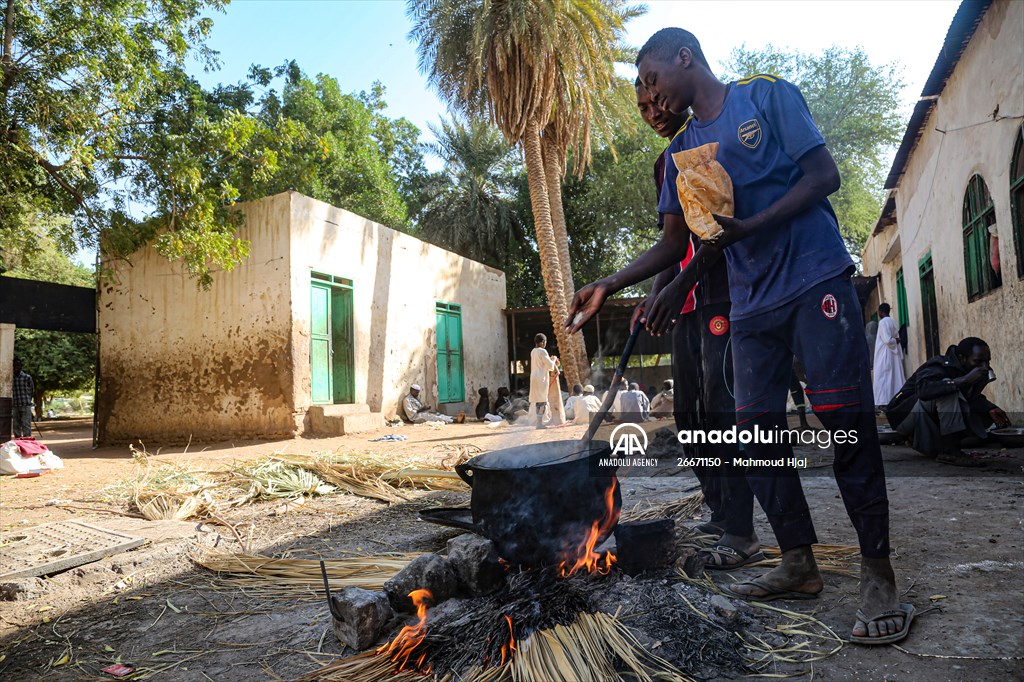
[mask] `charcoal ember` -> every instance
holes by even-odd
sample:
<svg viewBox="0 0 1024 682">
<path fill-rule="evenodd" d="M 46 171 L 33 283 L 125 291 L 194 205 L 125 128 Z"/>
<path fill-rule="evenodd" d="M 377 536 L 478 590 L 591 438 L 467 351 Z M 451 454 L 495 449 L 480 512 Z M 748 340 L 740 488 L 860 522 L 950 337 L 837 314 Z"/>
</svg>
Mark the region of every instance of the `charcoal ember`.
<svg viewBox="0 0 1024 682">
<path fill-rule="evenodd" d="M 429 605 L 437 605 L 457 593 L 458 579 L 450 563 L 444 558 L 435 554 L 424 554 L 411 561 L 407 566 L 384 584 L 384 589 L 393 610 L 403 613 L 415 613 L 415 607 L 408 595 L 415 590 L 425 589 L 431 593 Z"/>
<path fill-rule="evenodd" d="M 388 596 L 382 592 L 375 592 L 355 587 L 347 587 L 339 592 L 335 592 L 332 596 L 333 631 L 339 642 L 357 650 L 368 649 L 381 635 L 393 613 Z"/>
<path fill-rule="evenodd" d="M 501 564 L 493 542 L 476 534 L 468 533 L 449 540 L 447 544 L 448 560 L 456 574 L 463 589 L 471 596 L 480 597 L 495 591 L 505 584 L 505 566 Z"/>
<path fill-rule="evenodd" d="M 696 549 L 692 548 L 683 548 L 675 562 L 676 569 L 681 571 L 690 578 L 698 578 L 703 574 L 706 562 Z"/>
<path fill-rule="evenodd" d="M 624 572 L 634 576 L 647 571 L 663 570 L 672 566 L 678 555 L 678 551 L 674 536 L 674 521 L 670 519 L 655 519 L 657 520 L 619 523 L 615 530 L 617 563 Z"/>
</svg>

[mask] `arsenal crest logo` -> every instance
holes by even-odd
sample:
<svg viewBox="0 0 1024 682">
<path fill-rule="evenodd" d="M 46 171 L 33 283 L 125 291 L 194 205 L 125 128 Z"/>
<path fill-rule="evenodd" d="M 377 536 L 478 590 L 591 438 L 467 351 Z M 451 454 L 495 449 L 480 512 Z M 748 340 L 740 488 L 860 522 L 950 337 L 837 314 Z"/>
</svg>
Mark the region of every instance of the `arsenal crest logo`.
<svg viewBox="0 0 1024 682">
<path fill-rule="evenodd" d="M 822 312 L 827 319 L 834 319 L 838 314 L 838 306 L 836 298 L 831 294 L 826 294 L 821 301 L 821 308 Z"/>
<path fill-rule="evenodd" d="M 740 142 L 745 146 L 752 149 L 756 148 L 760 142 L 762 137 L 762 131 L 759 123 L 757 119 L 751 119 L 741 124 L 738 129 L 738 137 Z"/>
<path fill-rule="evenodd" d="M 716 336 L 720 336 L 726 333 L 729 328 L 729 322 L 727 318 L 723 316 L 716 316 L 709 321 L 709 331 Z"/>
</svg>

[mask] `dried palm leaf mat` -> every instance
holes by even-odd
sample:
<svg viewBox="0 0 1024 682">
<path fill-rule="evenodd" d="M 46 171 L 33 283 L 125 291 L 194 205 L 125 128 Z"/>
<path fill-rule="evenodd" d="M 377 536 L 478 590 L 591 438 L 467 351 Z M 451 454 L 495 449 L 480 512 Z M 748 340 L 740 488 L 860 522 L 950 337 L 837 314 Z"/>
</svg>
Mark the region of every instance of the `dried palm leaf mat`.
<svg viewBox="0 0 1024 682">
<path fill-rule="evenodd" d="M 396 671 L 395 659 L 384 650 L 368 652 L 333 663 L 306 675 L 300 680 L 343 680 L 347 682 L 430 679 L 439 682 L 547 682 L 558 681 L 603 682 L 620 679 L 685 682 L 691 679 L 665 660 L 648 652 L 619 618 L 595 611 L 592 596 L 603 588 L 605 580 L 583 576 L 560 580 L 553 570 L 512 573 L 505 587 L 494 595 L 474 600 L 452 599 L 429 611 L 426 632 L 413 650 L 403 655 L 404 660 L 416 661 L 419 672 L 412 670 Z M 736 664 L 745 669 L 737 653 Z M 695 648 L 704 644 L 694 639 Z"/>
</svg>

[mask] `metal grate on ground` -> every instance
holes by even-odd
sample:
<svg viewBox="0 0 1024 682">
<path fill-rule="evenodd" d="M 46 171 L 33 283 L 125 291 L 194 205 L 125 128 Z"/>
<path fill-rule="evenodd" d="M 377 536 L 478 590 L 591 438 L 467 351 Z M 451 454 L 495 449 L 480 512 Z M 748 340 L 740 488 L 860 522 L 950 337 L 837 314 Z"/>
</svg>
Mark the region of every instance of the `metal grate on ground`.
<svg viewBox="0 0 1024 682">
<path fill-rule="evenodd" d="M 11 532 L 0 537 L 0 581 L 19 578 L 49 575 L 98 560 L 136 547 L 146 542 L 145 538 L 139 538 L 75 521 L 63 521 Z"/>
</svg>

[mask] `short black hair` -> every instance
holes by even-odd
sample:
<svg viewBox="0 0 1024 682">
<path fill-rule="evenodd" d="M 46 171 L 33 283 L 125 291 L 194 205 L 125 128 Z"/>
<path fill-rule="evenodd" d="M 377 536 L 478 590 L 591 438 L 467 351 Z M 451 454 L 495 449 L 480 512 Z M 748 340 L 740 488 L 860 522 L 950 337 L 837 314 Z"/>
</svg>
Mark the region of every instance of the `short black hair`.
<svg viewBox="0 0 1024 682">
<path fill-rule="evenodd" d="M 887 303 L 881 303 L 878 307 L 879 312 L 883 312 L 887 314 L 891 313 L 891 306 Z"/>
<path fill-rule="evenodd" d="M 639 384 L 635 382 L 633 382 L 629 384 L 629 389 L 632 390 L 639 390 Z"/>
<path fill-rule="evenodd" d="M 543 343 L 546 343 L 547 339 L 546 335 L 542 333 L 537 333 L 534 338 L 535 346 L 538 346 Z"/>
<path fill-rule="evenodd" d="M 688 48 L 697 62 L 710 69 L 710 67 L 703 53 L 699 42 L 693 34 L 681 28 L 664 28 L 652 35 L 640 50 L 635 61 L 635 65 L 639 66 L 643 59 L 650 55 L 663 60 L 667 60 L 676 54 L 682 48 Z"/>
<path fill-rule="evenodd" d="M 572 388 L 573 395 L 577 395 L 582 394 L 583 390 L 583 388 L 581 384 L 574 384 Z"/>
<path fill-rule="evenodd" d="M 969 357 L 972 353 L 975 347 L 982 347 L 989 348 L 987 342 L 977 337 L 966 337 L 957 344 L 957 354 L 965 358 Z"/>
</svg>

